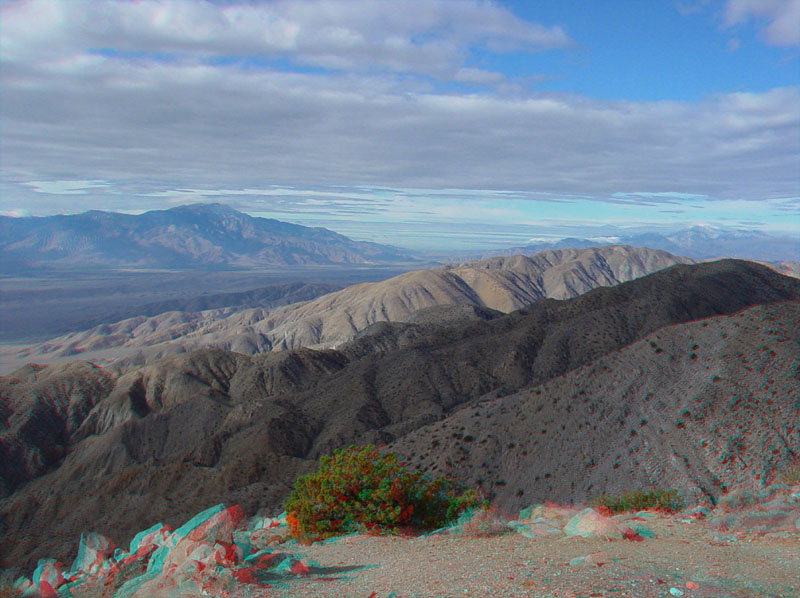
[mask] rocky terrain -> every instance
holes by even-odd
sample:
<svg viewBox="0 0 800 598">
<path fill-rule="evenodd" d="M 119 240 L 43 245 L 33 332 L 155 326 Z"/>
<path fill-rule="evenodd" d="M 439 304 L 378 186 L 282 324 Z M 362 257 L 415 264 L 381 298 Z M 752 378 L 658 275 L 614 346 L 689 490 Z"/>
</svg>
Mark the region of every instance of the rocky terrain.
<svg viewBox="0 0 800 598">
<path fill-rule="evenodd" d="M 698 505 L 674 514 L 650 509 L 614 514 L 600 507 L 589 508 L 537 503 L 509 516 L 483 510 L 462 513 L 457 523 L 424 535 L 383 536 L 355 534 L 305 546 L 290 539 L 285 517 L 253 517 L 248 520 L 239 506 L 216 505 L 196 515 L 176 529 L 160 523 L 138 533 L 127 546 L 116 546 L 114 540 L 94 532 L 83 533 L 71 567 L 53 559 L 42 559 L 30 577 L 18 576 L 13 584 L 26 595 L 59 596 L 66 598 L 174 598 L 178 596 L 225 596 L 239 598 L 336 598 L 347 597 L 414 598 L 479 596 L 588 598 L 618 595 L 655 598 L 688 596 L 701 598 L 790 597 L 799 593 L 800 485 L 773 484 L 756 493 L 735 489 L 717 507 Z"/>
<path fill-rule="evenodd" d="M 544 298 L 566 299 L 577 296 L 595 288 L 615 285 L 690 260 L 659 251 L 621 246 L 601 248 L 551 251 L 527 257 L 496 258 L 433 269 L 412 271 L 380 282 L 355 285 L 313 300 L 271 309 L 266 306 L 244 309 L 229 308 L 196 312 L 168 312 L 151 317 L 141 316 L 106 324 L 32 345 L 7 349 L 0 354 L 6 372 L 29 361 L 50 362 L 79 357 L 101 363 L 143 364 L 168 355 L 210 347 L 220 348 L 246 354 L 303 347 L 330 348 L 353 339 L 358 332 L 377 322 L 387 321 L 406 322 L 417 310 L 440 305 L 465 305 L 509 312 Z"/>
<path fill-rule="evenodd" d="M 32 269 L 85 266 L 152 268 L 178 268 L 215 266 L 254 267 L 270 265 L 317 264 L 353 264 L 408 261 L 410 256 L 394 248 L 367 242 L 358 242 L 323 228 L 310 228 L 270 219 L 255 218 L 222 204 L 193 204 L 165 210 L 147 212 L 137 216 L 93 210 L 82 214 L 16 218 L 0 216 L 0 254 L 4 272 L 26 272 Z"/>
<path fill-rule="evenodd" d="M 800 448 L 799 432 L 790 423 L 798 420 L 797 321 L 800 282 L 749 262 L 728 260 L 696 265 L 678 265 L 614 287 L 599 288 L 571 300 L 543 300 L 507 315 L 476 307 L 424 310 L 405 323 L 378 323 L 336 350 L 295 350 L 249 356 L 221 350 L 206 350 L 175 356 L 133 369 L 104 369 L 85 363 L 23 368 L 0 381 L 3 429 L 0 442 L 4 499 L 0 505 L 2 564 L 31 564 L 43 556 L 67 557 L 82 530 L 91 529 L 126 542 L 140 528 L 161 521 L 174 526 L 216 502 L 237 503 L 248 513 L 278 511 L 295 477 L 312 469 L 318 457 L 348 443 L 384 443 L 405 453 L 413 465 L 431 471 L 448 471 L 482 486 L 504 509 L 550 496 L 567 501 L 615 489 L 668 483 L 687 490 L 687 495 L 714 501 L 732 484 L 764 482 Z M 544 456 L 544 450 L 563 456 L 564 467 Z"/>
</svg>

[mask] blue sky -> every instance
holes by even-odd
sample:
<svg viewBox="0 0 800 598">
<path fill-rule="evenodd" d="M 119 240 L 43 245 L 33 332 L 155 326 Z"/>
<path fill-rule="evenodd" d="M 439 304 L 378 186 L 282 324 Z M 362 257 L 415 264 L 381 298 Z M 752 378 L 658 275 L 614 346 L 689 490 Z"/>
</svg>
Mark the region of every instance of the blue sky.
<svg viewBox="0 0 800 598">
<path fill-rule="evenodd" d="M 1 211 L 8 215 L 43 215 L 101 209 L 137 212 L 193 202 L 222 202 L 252 214 L 323 226 L 359 238 L 429 249 L 498 247 L 536 238 L 612 235 L 627 231 L 671 230 L 698 223 L 800 235 L 800 0 L 509 1 L 441 0 L 214 2 L 183 0 L 100 1 L 0 0 L 0 177 Z"/>
</svg>

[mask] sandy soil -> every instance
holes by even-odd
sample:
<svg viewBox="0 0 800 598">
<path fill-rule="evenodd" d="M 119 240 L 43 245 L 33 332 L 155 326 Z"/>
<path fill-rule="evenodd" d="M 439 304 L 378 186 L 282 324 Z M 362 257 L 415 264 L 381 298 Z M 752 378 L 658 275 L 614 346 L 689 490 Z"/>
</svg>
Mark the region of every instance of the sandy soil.
<svg viewBox="0 0 800 598">
<path fill-rule="evenodd" d="M 529 538 L 516 534 L 487 538 L 440 536 L 412 538 L 352 536 L 304 547 L 289 542 L 280 549 L 314 560 L 320 565 L 304 578 L 277 581 L 269 588 L 256 591 L 242 589 L 234 598 L 301 597 L 373 598 L 526 597 L 534 598 L 643 597 L 770 597 L 793 598 L 800 596 L 800 538 L 795 534 L 775 534 L 757 537 L 719 535 L 704 522 L 659 516 L 645 522 L 657 535 L 638 542 L 577 538 Z"/>
</svg>

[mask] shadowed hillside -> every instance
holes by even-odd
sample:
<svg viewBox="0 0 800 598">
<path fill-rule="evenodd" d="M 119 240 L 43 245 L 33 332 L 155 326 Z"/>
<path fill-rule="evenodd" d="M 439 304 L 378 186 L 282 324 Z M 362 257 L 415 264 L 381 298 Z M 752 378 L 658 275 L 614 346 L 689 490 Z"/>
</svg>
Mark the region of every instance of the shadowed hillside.
<svg viewBox="0 0 800 598">
<path fill-rule="evenodd" d="M 429 472 L 470 481 L 512 511 L 532 502 L 586 500 L 600 493 L 620 494 L 641 487 L 679 488 L 692 498 L 715 498 L 734 485 L 756 486 L 773 481 L 778 471 L 787 468 L 800 457 L 800 377 L 800 302 L 794 301 L 761 306 L 692 323 L 664 327 L 633 344 L 533 388 L 498 399 L 484 399 L 403 437 L 388 447 Z"/>
</svg>

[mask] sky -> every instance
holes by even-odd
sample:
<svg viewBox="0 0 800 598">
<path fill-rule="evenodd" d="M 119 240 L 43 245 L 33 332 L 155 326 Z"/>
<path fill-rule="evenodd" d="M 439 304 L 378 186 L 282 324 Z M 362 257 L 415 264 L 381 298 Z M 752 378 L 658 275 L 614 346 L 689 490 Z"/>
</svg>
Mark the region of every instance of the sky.
<svg viewBox="0 0 800 598">
<path fill-rule="evenodd" d="M 800 236 L 800 0 L 543 0 L 539 1 L 421 0 L 206 1 L 202 0 L 0 0 L 0 214 L 44 216 L 101 209 L 134 213 L 198 202 L 221 202 L 253 215 L 330 228 L 353 237 L 421 249 L 464 249 L 520 245 L 527 240 L 673 230 L 701 224 Z"/>
</svg>

